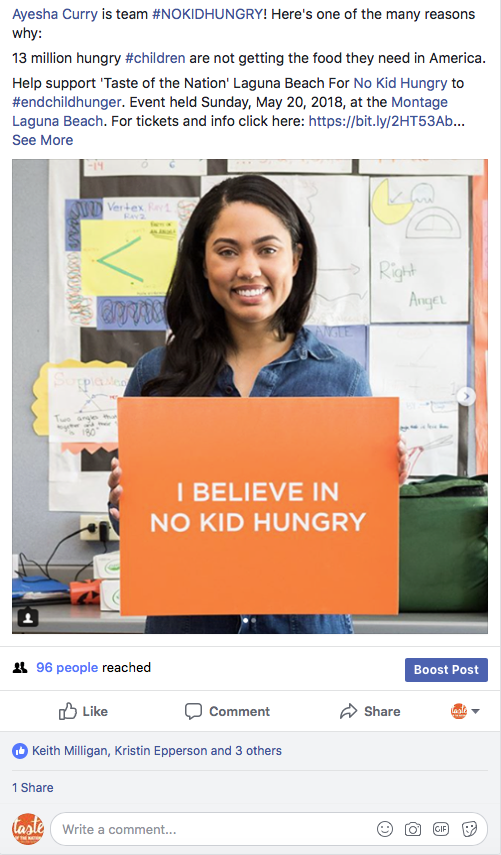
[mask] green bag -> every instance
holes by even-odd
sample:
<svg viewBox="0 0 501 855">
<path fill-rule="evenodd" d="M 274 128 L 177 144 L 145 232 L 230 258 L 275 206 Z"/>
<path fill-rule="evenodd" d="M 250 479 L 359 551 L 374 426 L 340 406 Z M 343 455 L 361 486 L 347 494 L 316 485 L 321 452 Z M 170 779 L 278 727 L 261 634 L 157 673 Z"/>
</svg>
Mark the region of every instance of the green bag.
<svg viewBox="0 0 501 855">
<path fill-rule="evenodd" d="M 488 512 L 487 475 L 468 478 L 449 476 L 440 476 L 419 482 L 402 486 L 400 493 L 400 612 L 487 612 L 488 554 Z"/>
</svg>

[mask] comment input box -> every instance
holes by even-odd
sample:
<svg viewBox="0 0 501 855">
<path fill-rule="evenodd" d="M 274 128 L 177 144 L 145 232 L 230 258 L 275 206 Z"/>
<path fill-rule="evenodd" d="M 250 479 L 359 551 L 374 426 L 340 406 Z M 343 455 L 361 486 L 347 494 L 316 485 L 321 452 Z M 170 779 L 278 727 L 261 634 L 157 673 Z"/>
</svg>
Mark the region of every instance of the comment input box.
<svg viewBox="0 0 501 855">
<path fill-rule="evenodd" d="M 192 846 L 351 845 L 478 845 L 487 835 L 487 823 L 481 815 L 472 813 L 360 813 L 271 813 L 192 813 L 182 812 L 164 813 L 143 812 L 139 813 L 64 813 L 55 817 L 51 825 L 52 838 L 59 844 L 73 846 L 77 845 L 96 846 L 112 845 L 171 846 L 188 845 Z M 438 828 L 447 829 L 447 833 L 437 833 Z"/>
</svg>

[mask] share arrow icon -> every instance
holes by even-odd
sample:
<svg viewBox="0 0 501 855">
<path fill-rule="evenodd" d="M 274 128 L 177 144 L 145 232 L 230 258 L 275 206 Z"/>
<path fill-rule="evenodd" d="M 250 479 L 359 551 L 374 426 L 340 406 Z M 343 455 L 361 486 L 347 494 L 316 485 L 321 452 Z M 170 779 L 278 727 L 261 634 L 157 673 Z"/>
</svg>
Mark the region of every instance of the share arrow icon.
<svg viewBox="0 0 501 855">
<path fill-rule="evenodd" d="M 355 714 L 356 714 L 358 710 L 350 703 L 348 707 L 346 707 L 341 711 L 340 718 L 341 719 L 346 716 L 349 716 L 350 718 Z"/>
</svg>

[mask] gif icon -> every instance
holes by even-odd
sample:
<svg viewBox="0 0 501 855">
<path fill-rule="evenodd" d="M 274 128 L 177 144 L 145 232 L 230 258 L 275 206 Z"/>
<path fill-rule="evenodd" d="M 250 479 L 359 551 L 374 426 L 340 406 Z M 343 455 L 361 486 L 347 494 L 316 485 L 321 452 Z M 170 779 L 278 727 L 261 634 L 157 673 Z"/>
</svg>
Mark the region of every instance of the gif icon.
<svg viewBox="0 0 501 855">
<path fill-rule="evenodd" d="M 436 822 L 433 826 L 433 831 L 434 835 L 439 836 L 445 836 L 449 834 L 449 827 L 448 823 L 444 822 Z"/>
</svg>

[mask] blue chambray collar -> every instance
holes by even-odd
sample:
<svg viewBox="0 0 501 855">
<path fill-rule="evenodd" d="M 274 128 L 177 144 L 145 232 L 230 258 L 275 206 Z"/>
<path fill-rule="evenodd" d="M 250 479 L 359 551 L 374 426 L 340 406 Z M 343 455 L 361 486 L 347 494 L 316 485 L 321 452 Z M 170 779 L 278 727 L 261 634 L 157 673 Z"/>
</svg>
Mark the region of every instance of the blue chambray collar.
<svg viewBox="0 0 501 855">
<path fill-rule="evenodd" d="M 294 342 L 290 350 L 281 357 L 271 363 L 270 366 L 278 365 L 305 359 L 310 356 L 320 361 L 331 360 L 336 358 L 335 354 L 327 345 L 320 341 L 304 326 L 297 334 Z"/>
</svg>

